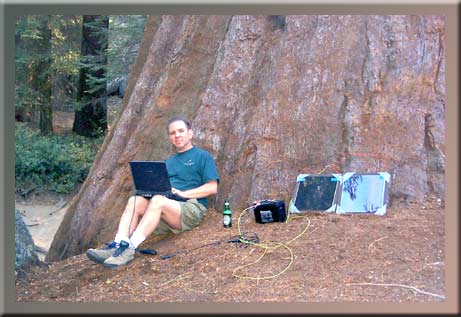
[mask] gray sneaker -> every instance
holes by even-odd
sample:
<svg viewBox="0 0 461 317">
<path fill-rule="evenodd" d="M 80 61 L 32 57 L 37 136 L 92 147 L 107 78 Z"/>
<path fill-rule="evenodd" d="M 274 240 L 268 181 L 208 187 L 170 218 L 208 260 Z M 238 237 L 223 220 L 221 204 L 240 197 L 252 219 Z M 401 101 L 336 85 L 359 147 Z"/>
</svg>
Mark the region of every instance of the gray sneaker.
<svg viewBox="0 0 461 317">
<path fill-rule="evenodd" d="M 88 249 L 86 252 L 87 257 L 91 260 L 97 263 L 101 264 L 107 259 L 113 255 L 119 245 L 115 242 L 113 241 L 109 243 L 105 243 L 107 245 L 99 249 Z"/>
<path fill-rule="evenodd" d="M 114 268 L 128 264 L 128 263 L 134 259 L 135 249 L 129 247 L 129 243 L 122 240 L 113 255 L 105 260 L 103 264 L 106 267 L 110 268 Z"/>
</svg>

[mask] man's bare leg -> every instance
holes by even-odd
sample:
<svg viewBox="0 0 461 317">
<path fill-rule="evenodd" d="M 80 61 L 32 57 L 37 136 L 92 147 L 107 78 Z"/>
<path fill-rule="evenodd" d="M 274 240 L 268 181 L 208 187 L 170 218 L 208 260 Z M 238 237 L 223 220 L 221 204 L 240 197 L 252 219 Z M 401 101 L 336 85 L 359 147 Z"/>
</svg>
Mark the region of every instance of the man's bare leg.
<svg viewBox="0 0 461 317">
<path fill-rule="evenodd" d="M 149 200 L 141 196 L 133 196 L 130 197 L 123 213 L 120 219 L 117 234 L 121 236 L 129 238 L 132 234 L 138 225 L 139 219 L 145 212 L 150 202 Z"/>
<path fill-rule="evenodd" d="M 144 213 L 133 234 L 136 238 L 137 235 L 141 236 L 145 238 L 152 234 L 162 220 L 172 227 L 172 228 L 180 230 L 182 228 L 181 223 L 181 207 L 179 202 L 174 200 L 169 199 L 163 196 L 157 196 L 153 197 L 150 201 Z"/>
<path fill-rule="evenodd" d="M 177 201 L 169 199 L 163 196 L 156 195 L 150 200 L 144 213 L 136 211 L 137 217 L 142 216 L 133 233 L 129 238 L 129 244 L 123 240 L 120 243 L 119 249 L 110 257 L 103 262 L 104 266 L 114 268 L 125 265 L 134 259 L 135 250 L 158 226 L 161 219 L 173 228 L 178 229 L 182 229 L 181 220 L 180 203 Z"/>
</svg>

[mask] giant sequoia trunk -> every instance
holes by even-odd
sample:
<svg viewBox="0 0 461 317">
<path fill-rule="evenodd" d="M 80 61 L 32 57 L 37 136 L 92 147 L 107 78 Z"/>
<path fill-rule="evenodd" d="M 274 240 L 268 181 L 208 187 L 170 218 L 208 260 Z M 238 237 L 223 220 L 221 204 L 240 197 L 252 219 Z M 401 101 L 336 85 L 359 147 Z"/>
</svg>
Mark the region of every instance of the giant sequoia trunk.
<svg viewBox="0 0 461 317">
<path fill-rule="evenodd" d="M 236 210 L 259 198 L 279 198 L 289 201 L 298 173 L 315 173 L 334 163 L 343 171 L 369 172 L 386 171 L 392 174 L 391 197 L 399 196 L 421 201 L 429 194 L 444 198 L 445 72 L 445 22 L 442 17 L 421 16 L 164 16 L 150 17 L 137 61 L 131 76 L 129 90 L 124 99 L 125 107 L 114 130 L 109 134 L 80 193 L 73 201 L 54 239 L 47 259 L 56 260 L 80 253 L 90 247 L 112 239 L 125 203 L 133 188 L 127 162 L 134 159 L 162 159 L 172 152 L 165 133 L 165 122 L 172 115 L 181 113 L 192 118 L 196 144 L 209 150 L 216 159 L 221 178 L 217 204 L 228 198 Z"/>
</svg>

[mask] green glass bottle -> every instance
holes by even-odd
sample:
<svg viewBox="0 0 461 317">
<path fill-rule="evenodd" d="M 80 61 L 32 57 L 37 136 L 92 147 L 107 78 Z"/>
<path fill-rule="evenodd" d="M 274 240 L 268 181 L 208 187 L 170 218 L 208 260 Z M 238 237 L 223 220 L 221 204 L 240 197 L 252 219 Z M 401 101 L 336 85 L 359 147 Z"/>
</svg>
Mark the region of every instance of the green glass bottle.
<svg viewBox="0 0 461 317">
<path fill-rule="evenodd" d="M 223 214 L 223 226 L 226 228 L 232 227 L 232 212 L 230 208 L 230 204 L 228 200 L 225 200 Z"/>
</svg>

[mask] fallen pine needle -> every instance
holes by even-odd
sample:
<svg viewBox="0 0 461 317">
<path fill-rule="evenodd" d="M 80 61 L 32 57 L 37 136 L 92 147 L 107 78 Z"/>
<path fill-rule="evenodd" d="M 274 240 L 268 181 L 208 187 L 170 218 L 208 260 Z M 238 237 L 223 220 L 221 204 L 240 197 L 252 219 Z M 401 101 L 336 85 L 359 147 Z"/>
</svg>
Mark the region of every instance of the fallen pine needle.
<svg viewBox="0 0 461 317">
<path fill-rule="evenodd" d="M 444 299 L 445 299 L 445 296 L 440 295 L 427 292 L 420 290 L 412 286 L 405 285 L 399 284 L 388 284 L 370 283 L 350 283 L 345 285 L 352 286 L 383 286 L 400 287 L 410 289 L 416 292 L 437 297 Z"/>
<path fill-rule="evenodd" d="M 162 286 L 163 286 L 171 283 L 177 281 L 187 278 L 189 277 L 184 275 L 180 275 L 172 279 L 161 284 L 159 285 Z"/>
<path fill-rule="evenodd" d="M 428 263 L 424 265 L 433 266 L 444 265 L 444 262 L 432 262 L 434 263 Z"/>
<path fill-rule="evenodd" d="M 369 250 L 371 246 L 375 243 L 388 237 L 386 236 L 381 238 L 380 238 L 376 240 L 371 243 L 370 244 L 368 247 Z"/>
</svg>

